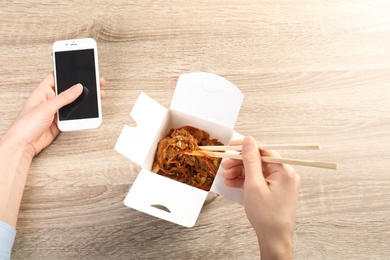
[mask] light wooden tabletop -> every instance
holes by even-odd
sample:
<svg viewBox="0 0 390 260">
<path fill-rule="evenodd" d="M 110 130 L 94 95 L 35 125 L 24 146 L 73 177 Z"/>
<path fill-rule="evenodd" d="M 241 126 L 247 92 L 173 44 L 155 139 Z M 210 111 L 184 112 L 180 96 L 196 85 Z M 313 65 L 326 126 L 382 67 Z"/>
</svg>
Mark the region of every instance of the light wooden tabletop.
<svg viewBox="0 0 390 260">
<path fill-rule="evenodd" d="M 137 97 L 143 91 L 168 108 L 179 74 L 195 71 L 211 72 L 224 77 L 239 87 L 245 96 L 235 129 L 240 133 L 254 136 L 256 140 L 267 143 L 289 143 L 313 141 L 322 143 L 322 151 L 281 152 L 283 156 L 339 162 L 339 171 L 303 167 L 295 167 L 302 180 L 294 244 L 295 259 L 390 259 L 390 23 L 390 2 L 385 0 L 285 1 L 244 0 L 204 1 L 65 1 L 55 4 L 29 0 L 13 4 L 9 1 L 2 1 L 0 11 L 0 135 L 4 134 L 31 91 L 52 69 L 51 47 L 55 40 L 85 37 L 97 39 L 101 75 L 106 78 L 106 97 L 103 103 L 103 124 L 99 130 L 63 133 L 33 161 L 22 203 L 12 259 L 259 259 L 259 253 L 256 238 L 241 206 L 221 197 L 204 207 L 194 228 L 188 229 L 150 216 L 124 206 L 123 201 L 140 168 L 113 150 L 123 125 L 132 123 L 129 115 Z"/>
</svg>

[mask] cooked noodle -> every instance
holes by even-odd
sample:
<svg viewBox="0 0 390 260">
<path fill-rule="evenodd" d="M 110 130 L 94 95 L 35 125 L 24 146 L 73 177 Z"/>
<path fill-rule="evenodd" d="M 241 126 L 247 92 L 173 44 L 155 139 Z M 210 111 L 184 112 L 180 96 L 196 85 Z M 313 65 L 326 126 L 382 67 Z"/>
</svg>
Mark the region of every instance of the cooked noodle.
<svg viewBox="0 0 390 260">
<path fill-rule="evenodd" d="M 221 161 L 221 159 L 207 156 L 196 156 L 185 154 L 194 150 L 198 150 L 198 146 L 211 145 L 224 145 L 216 139 L 210 139 L 209 134 L 206 132 L 191 126 L 184 126 L 177 129 L 171 129 L 170 133 L 164 138 L 159 141 L 153 165 L 152 172 L 162 175 L 198 188 L 209 191 L 213 182 Z"/>
</svg>

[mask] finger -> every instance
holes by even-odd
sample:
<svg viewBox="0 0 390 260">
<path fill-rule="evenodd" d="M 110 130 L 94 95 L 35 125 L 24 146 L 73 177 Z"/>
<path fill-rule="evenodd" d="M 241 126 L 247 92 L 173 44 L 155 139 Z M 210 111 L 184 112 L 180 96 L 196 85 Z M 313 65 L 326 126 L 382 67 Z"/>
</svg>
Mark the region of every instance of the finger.
<svg viewBox="0 0 390 260">
<path fill-rule="evenodd" d="M 101 77 L 100 77 L 99 81 L 100 85 L 100 87 L 104 87 L 105 83 L 106 83 L 105 78 Z M 105 91 L 104 90 L 100 90 L 100 93 L 101 99 L 104 99 L 106 95 Z"/>
<path fill-rule="evenodd" d="M 83 90 L 83 86 L 81 84 L 77 84 L 62 92 L 57 96 L 52 99 L 48 102 L 47 101 L 49 108 L 50 109 L 52 113 L 54 113 L 61 108 L 66 105 L 69 104 L 74 101 L 79 97 Z"/>
<path fill-rule="evenodd" d="M 56 117 L 55 118 L 54 116 L 53 121 L 50 127 L 50 130 L 54 138 L 53 139 L 58 135 L 60 131 L 58 127 Z"/>
<path fill-rule="evenodd" d="M 106 81 L 105 82 L 105 78 L 101 77 L 99 80 L 101 81 L 99 82 L 101 87 L 103 87 L 104 86 Z"/>
<path fill-rule="evenodd" d="M 234 188 L 243 188 L 244 184 L 244 179 L 237 179 L 231 180 L 225 179 L 224 182 L 226 186 Z"/>
<path fill-rule="evenodd" d="M 38 86 L 37 88 L 39 89 L 43 89 L 47 87 L 48 86 L 53 89 L 54 89 L 54 73 L 52 72 L 48 74 L 41 82 Z"/>
<path fill-rule="evenodd" d="M 263 167 L 264 177 L 267 178 L 272 172 L 283 170 L 282 168 L 283 168 L 282 164 L 272 163 L 264 162 L 262 163 Z M 281 158 L 281 155 L 277 152 L 273 150 L 261 150 L 260 152 L 261 156 L 265 156 L 272 157 Z"/>
<path fill-rule="evenodd" d="M 53 89 L 54 89 L 55 83 L 54 77 L 54 73 L 52 70 L 52 72 L 48 74 L 45 78 L 45 79 L 38 85 L 43 87 L 48 85 Z M 104 86 L 106 82 L 106 81 L 104 77 L 100 77 L 99 79 L 99 83 L 101 87 L 105 87 Z"/>
<path fill-rule="evenodd" d="M 223 161 L 221 166 L 226 170 L 231 168 L 236 167 L 240 165 L 244 165 L 243 164 L 242 160 L 230 159 Z"/>
<path fill-rule="evenodd" d="M 266 156 L 273 157 L 281 158 L 282 157 L 277 151 L 273 150 L 261 150 L 260 152 L 262 156 Z"/>
<path fill-rule="evenodd" d="M 101 90 L 100 93 L 101 99 L 104 99 L 106 95 L 105 91 Z"/>
<path fill-rule="evenodd" d="M 290 177 L 294 177 L 295 173 L 294 169 L 291 165 L 287 164 L 273 163 L 263 163 L 263 167 L 265 168 L 264 172 L 267 173 L 264 175 L 266 179 L 269 175 L 270 175 L 275 172 L 281 172 L 285 174 L 280 175 L 281 178 Z M 277 152 L 273 150 L 261 150 L 261 155 L 264 156 L 274 157 L 278 158 L 282 158 L 282 156 Z"/>
<path fill-rule="evenodd" d="M 243 139 L 237 139 L 235 140 L 231 140 L 229 143 L 229 145 L 233 146 L 234 145 L 241 145 L 243 141 Z"/>
<path fill-rule="evenodd" d="M 260 153 L 257 145 L 255 141 L 252 137 L 245 137 L 242 146 L 242 151 L 243 163 L 245 170 L 245 185 L 256 185 L 254 186 L 262 185 L 266 185 L 266 182 L 262 173 L 262 165 Z"/>
<path fill-rule="evenodd" d="M 52 89 L 54 84 L 54 82 L 53 73 L 49 73 L 44 80 L 39 83 L 37 87 L 33 90 L 20 112 L 19 111 L 18 117 L 22 116 L 36 106 L 54 95 L 54 93 Z M 41 95 L 44 94 L 44 96 Z M 52 93 L 49 92 L 51 91 Z"/>
<path fill-rule="evenodd" d="M 244 175 L 243 170 L 244 170 L 242 166 L 240 167 L 235 167 L 230 169 L 223 172 L 222 175 L 225 179 L 230 179 L 243 178 Z"/>
</svg>

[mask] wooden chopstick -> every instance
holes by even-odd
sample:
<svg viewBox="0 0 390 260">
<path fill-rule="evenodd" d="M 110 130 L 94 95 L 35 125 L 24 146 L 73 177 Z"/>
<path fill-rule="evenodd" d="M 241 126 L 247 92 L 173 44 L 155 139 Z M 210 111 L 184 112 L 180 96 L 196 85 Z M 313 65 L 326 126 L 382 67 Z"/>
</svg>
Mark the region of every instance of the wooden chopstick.
<svg viewBox="0 0 390 260">
<path fill-rule="evenodd" d="M 303 166 L 318 167 L 318 168 L 337 169 L 338 165 L 337 163 L 306 160 L 296 159 L 283 158 L 273 157 L 262 156 L 261 158 L 263 162 L 276 163 L 283 163 Z M 240 153 L 229 153 L 221 152 L 201 151 L 194 151 L 187 153 L 188 154 L 196 156 L 207 156 L 220 158 L 224 158 L 237 159 L 242 160 L 242 154 Z"/>
<path fill-rule="evenodd" d="M 303 143 L 299 144 L 266 144 L 258 145 L 259 149 L 264 150 L 279 150 L 284 149 L 309 150 L 319 150 L 320 148 L 320 144 L 318 143 Z M 220 151 L 237 150 L 241 150 L 241 145 L 233 145 L 229 146 L 199 146 L 200 151 L 201 150 L 212 151 Z"/>
<path fill-rule="evenodd" d="M 316 167 L 321 168 L 332 169 L 337 170 L 339 164 L 331 162 L 314 161 L 310 160 L 294 159 L 285 158 L 269 157 L 261 156 L 262 161 L 272 163 L 283 163 L 296 165 L 305 166 Z"/>
</svg>

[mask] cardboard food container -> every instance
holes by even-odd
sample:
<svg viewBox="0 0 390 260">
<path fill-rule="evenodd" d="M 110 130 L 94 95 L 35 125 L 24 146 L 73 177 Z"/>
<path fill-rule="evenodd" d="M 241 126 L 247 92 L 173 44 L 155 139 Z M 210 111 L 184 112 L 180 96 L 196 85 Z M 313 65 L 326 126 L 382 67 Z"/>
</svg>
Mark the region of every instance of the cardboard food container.
<svg viewBox="0 0 390 260">
<path fill-rule="evenodd" d="M 177 224 L 188 227 L 194 226 L 209 192 L 191 186 L 151 172 L 158 142 L 167 135 L 172 128 L 177 128 L 187 125 L 209 132 L 211 140 L 215 138 L 225 144 L 239 135 L 233 130 L 243 99 L 243 95 L 237 87 L 227 80 L 216 75 L 202 72 L 195 72 L 181 75 L 178 80 L 172 101 L 169 109 L 165 108 L 144 93 L 140 94 L 130 114 L 137 123 L 136 128 L 125 125 L 116 143 L 115 150 L 129 159 L 141 166 L 141 170 L 129 191 L 124 201 L 125 205 L 140 211 Z M 221 175 L 223 170 L 220 166 L 210 191 L 242 204 L 243 198 L 242 189 L 232 188 L 226 186 Z"/>
</svg>

